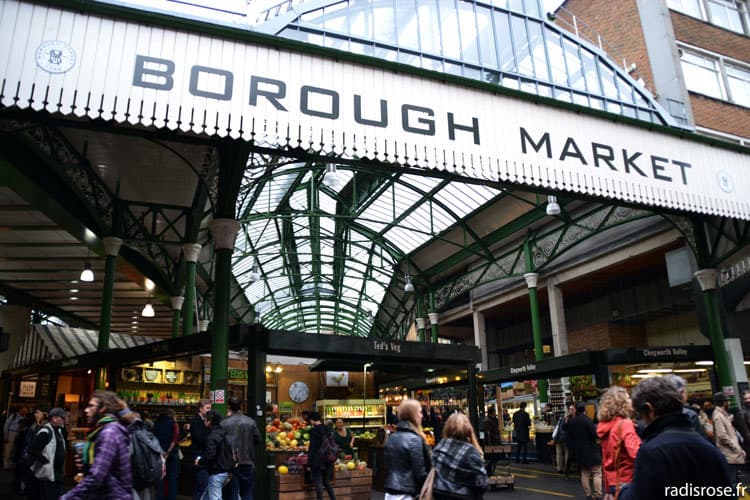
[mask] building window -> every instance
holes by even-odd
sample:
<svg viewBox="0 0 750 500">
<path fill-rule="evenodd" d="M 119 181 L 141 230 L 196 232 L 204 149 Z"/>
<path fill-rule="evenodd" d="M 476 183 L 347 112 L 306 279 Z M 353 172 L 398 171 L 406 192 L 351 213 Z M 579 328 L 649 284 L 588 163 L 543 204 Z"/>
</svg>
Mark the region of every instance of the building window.
<svg viewBox="0 0 750 500">
<path fill-rule="evenodd" d="M 730 61 L 716 55 L 680 48 L 681 63 L 687 90 L 731 102 L 740 106 L 750 107 L 750 67 L 744 66 L 736 61 Z"/>
<path fill-rule="evenodd" d="M 750 34 L 750 29 L 748 19 L 748 15 L 747 0 L 667 0 L 668 7 L 674 10 L 710 23 L 719 27 L 742 34 Z"/>
</svg>

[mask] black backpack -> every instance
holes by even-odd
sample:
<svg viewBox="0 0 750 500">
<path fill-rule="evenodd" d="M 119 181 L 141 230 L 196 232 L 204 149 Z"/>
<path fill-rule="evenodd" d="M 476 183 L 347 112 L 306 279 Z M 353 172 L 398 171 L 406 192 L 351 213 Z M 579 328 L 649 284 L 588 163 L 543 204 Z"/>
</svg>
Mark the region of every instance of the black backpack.
<svg viewBox="0 0 750 500">
<path fill-rule="evenodd" d="M 131 459 L 131 465 L 134 489 L 138 490 L 157 485 L 164 476 L 164 462 L 162 458 L 163 449 L 155 435 L 144 427 L 142 423 L 134 423 L 130 429 Z"/>
<path fill-rule="evenodd" d="M 320 447 L 318 451 L 318 458 L 321 465 L 330 465 L 337 461 L 340 452 L 339 448 L 333 436 L 332 432 L 326 430 L 323 435 Z"/>
</svg>

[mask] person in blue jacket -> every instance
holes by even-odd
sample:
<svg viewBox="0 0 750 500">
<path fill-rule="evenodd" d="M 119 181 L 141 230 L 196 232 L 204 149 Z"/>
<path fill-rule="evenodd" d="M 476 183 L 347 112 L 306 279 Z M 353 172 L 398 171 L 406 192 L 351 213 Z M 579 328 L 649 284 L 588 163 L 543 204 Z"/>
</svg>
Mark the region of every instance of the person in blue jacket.
<svg viewBox="0 0 750 500">
<path fill-rule="evenodd" d="M 733 488 L 727 461 L 719 450 L 694 430 L 688 417 L 682 412 L 683 404 L 679 391 L 670 380 L 660 377 L 646 378 L 634 388 L 631 399 L 634 407 L 646 425 L 642 438 L 643 442 L 635 459 L 633 481 L 621 490 L 618 500 L 652 500 L 674 498 L 709 499 L 717 497 L 717 488 L 722 488 L 722 498 L 736 498 L 736 494 L 726 495 Z"/>
</svg>

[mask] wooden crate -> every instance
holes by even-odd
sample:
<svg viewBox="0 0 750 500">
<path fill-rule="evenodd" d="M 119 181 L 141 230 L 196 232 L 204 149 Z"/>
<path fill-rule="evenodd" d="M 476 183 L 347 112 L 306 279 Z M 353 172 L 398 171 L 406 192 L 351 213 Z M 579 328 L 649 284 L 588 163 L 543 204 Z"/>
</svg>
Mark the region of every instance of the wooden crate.
<svg viewBox="0 0 750 500">
<path fill-rule="evenodd" d="M 372 469 L 355 470 L 334 471 L 335 481 L 332 481 L 333 490 L 337 500 L 369 500 L 372 489 Z M 290 474 L 280 475 L 276 473 L 275 491 L 278 495 L 279 500 L 316 500 L 316 493 L 313 484 L 304 482 L 304 474 Z"/>
<path fill-rule="evenodd" d="M 511 474 L 507 475 L 496 475 L 488 477 L 488 485 L 490 490 L 493 490 L 499 487 L 508 487 L 511 491 L 514 487 L 514 476 Z"/>
</svg>

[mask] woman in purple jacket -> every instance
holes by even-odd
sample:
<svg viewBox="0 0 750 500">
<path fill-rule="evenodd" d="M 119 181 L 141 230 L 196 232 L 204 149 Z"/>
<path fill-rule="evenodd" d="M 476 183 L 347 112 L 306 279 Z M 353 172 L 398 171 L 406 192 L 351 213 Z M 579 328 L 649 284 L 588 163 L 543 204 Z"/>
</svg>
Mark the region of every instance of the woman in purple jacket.
<svg viewBox="0 0 750 500">
<path fill-rule="evenodd" d="M 115 393 L 108 391 L 95 391 L 92 396 L 85 410 L 89 425 L 93 427 L 88 435 L 81 459 L 84 467 L 84 476 L 77 486 L 63 496 L 60 500 L 86 500 L 90 499 L 111 500 L 132 500 L 133 481 L 131 471 L 129 447 L 129 434 L 127 428 L 118 421 L 117 413 L 123 409 L 124 403 Z"/>
</svg>

